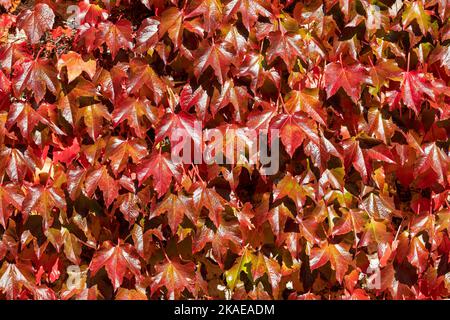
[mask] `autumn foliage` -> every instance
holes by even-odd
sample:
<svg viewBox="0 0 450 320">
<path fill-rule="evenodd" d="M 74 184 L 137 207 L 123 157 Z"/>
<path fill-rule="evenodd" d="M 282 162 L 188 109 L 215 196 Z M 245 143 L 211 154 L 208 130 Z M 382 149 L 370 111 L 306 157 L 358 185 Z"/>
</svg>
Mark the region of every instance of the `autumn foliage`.
<svg viewBox="0 0 450 320">
<path fill-rule="evenodd" d="M 36 0 L 0 0 L 0 299 L 438 299 L 450 297 L 449 133 L 450 129 L 450 0 L 323 0 L 286 1 L 246 0 L 105 0 L 90 1 Z M 194 129 L 194 121 L 200 121 L 203 130 L 216 128 L 225 134 L 235 128 L 278 129 L 280 133 L 280 169 L 276 175 L 262 175 L 260 164 L 177 164 L 170 159 L 174 128 L 183 128 L 204 145 Z"/>
</svg>

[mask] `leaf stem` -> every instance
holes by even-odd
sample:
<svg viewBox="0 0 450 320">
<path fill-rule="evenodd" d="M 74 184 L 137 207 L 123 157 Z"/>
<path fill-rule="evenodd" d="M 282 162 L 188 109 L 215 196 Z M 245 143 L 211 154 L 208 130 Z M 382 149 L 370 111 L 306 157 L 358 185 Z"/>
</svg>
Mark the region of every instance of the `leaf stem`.
<svg viewBox="0 0 450 320">
<path fill-rule="evenodd" d="M 35 61 L 37 61 L 40 55 L 44 49 L 46 47 L 42 46 L 39 50 L 35 58 Z"/>
</svg>

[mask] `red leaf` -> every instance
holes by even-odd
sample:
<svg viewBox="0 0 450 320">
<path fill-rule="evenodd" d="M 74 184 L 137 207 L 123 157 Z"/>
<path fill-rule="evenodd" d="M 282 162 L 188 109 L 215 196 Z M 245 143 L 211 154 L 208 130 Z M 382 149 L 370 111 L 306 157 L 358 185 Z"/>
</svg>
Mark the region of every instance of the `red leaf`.
<svg viewBox="0 0 450 320">
<path fill-rule="evenodd" d="M 132 31 L 132 27 L 131 22 L 125 19 L 121 19 L 114 24 L 108 21 L 106 22 L 101 22 L 98 27 L 99 31 L 96 36 L 96 46 L 100 46 L 101 44 L 106 43 L 114 60 L 120 49 L 127 49 L 131 50 L 133 47 Z"/>
<path fill-rule="evenodd" d="M 428 96 L 434 100 L 435 96 L 433 88 L 430 83 L 428 78 L 426 74 L 415 71 L 402 72 L 403 76 L 399 91 L 391 93 L 388 100 L 390 105 L 390 110 L 393 110 L 395 108 L 401 108 L 399 104 L 401 100 L 407 107 L 411 109 L 417 114 L 420 112 L 423 99 L 424 95 Z"/>
<path fill-rule="evenodd" d="M 168 156 L 159 152 L 155 152 L 150 158 L 138 166 L 137 170 L 137 175 L 139 184 L 142 184 L 148 177 L 152 176 L 154 180 L 154 187 L 159 197 L 166 193 L 169 188 L 170 184 L 172 180 L 172 176 L 179 177 L 179 171 L 178 166 L 172 163 Z"/>
<path fill-rule="evenodd" d="M 317 132 L 316 125 L 308 119 L 303 116 L 299 113 L 293 114 L 281 114 L 273 118 L 270 125 L 270 129 L 276 129 L 280 130 L 280 134 L 281 140 L 291 158 L 292 158 L 296 150 L 303 142 L 307 138 L 312 141 L 319 143 L 319 139 Z"/>
<path fill-rule="evenodd" d="M 115 292 L 121 286 L 124 277 L 127 271 L 131 272 L 135 276 L 139 276 L 140 274 L 141 265 L 137 254 L 134 248 L 129 244 L 123 244 L 113 245 L 110 241 L 106 241 L 102 245 L 99 251 L 95 253 L 89 266 L 89 268 L 94 276 L 100 268 L 105 267 L 107 274 L 113 285 Z"/>
<path fill-rule="evenodd" d="M 168 292 L 168 299 L 173 300 L 179 298 L 183 290 L 186 289 L 192 292 L 193 290 L 195 278 L 195 263 L 190 262 L 183 264 L 177 259 L 171 260 L 167 259 L 161 264 L 156 265 L 156 275 L 152 278 L 151 295 L 152 295 L 160 288 L 164 286 Z"/>
<path fill-rule="evenodd" d="M 60 88 L 60 85 L 57 79 L 57 72 L 53 65 L 51 65 L 47 59 L 37 59 L 35 60 L 28 60 L 14 66 L 13 88 L 15 96 L 18 97 L 27 89 L 33 92 L 35 100 L 38 104 L 44 97 L 47 89 L 56 96 Z"/>
<path fill-rule="evenodd" d="M 324 80 L 327 96 L 328 97 L 332 96 L 342 87 L 344 90 L 353 101 L 355 104 L 359 100 L 361 93 L 361 85 L 368 80 L 366 69 L 362 65 L 358 63 L 351 65 L 345 65 L 342 61 L 330 63 L 326 66 L 324 72 Z"/>
<path fill-rule="evenodd" d="M 17 23 L 19 28 L 24 30 L 29 40 L 33 44 L 37 44 L 40 40 L 44 33 L 52 28 L 55 20 L 55 15 L 52 10 L 47 4 L 43 3 L 39 3 L 31 10 L 26 10 L 21 12 L 17 19 Z"/>
<path fill-rule="evenodd" d="M 232 58 L 232 54 L 221 44 L 216 43 L 210 44 L 205 42 L 201 44 L 198 53 L 198 58 L 196 63 L 194 66 L 194 73 L 197 78 L 206 70 L 209 65 L 212 68 L 220 84 L 224 83 Z"/>
<path fill-rule="evenodd" d="M 90 198 L 93 194 L 98 186 L 103 193 L 106 207 L 107 206 L 108 208 L 117 197 L 119 192 L 119 188 L 118 184 L 116 180 L 110 176 L 106 167 L 102 165 L 100 168 L 94 169 L 87 174 L 85 181 L 85 187 L 86 193 Z"/>
<path fill-rule="evenodd" d="M 345 274 L 348 269 L 348 265 L 351 263 L 352 257 L 345 247 L 340 244 L 330 244 L 326 242 L 319 247 L 315 247 L 311 249 L 310 258 L 310 267 L 312 271 L 324 265 L 328 262 L 330 262 L 331 266 L 336 272 L 336 279 L 341 283 Z"/>
</svg>

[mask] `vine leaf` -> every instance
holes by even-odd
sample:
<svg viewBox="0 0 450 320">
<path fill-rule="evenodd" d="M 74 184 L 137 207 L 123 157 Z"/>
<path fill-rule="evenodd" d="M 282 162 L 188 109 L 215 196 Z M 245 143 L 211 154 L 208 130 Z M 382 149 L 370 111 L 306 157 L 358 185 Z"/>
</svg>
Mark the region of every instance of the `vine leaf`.
<svg viewBox="0 0 450 320">
<path fill-rule="evenodd" d="M 17 24 L 20 29 L 24 30 L 31 44 L 37 44 L 46 31 L 52 29 L 55 21 L 55 15 L 52 9 L 47 4 L 43 3 L 39 3 L 34 6 L 33 10 L 26 10 L 21 12 L 17 19 Z"/>
<path fill-rule="evenodd" d="M 129 244 L 121 244 L 115 245 L 109 241 L 105 241 L 101 246 L 100 250 L 96 251 L 89 266 L 90 270 L 94 276 L 102 267 L 105 267 L 107 274 L 113 285 L 115 292 L 121 286 L 124 276 L 128 269 L 134 276 L 139 276 L 141 267 L 138 254 L 136 252 L 133 246 Z"/>
</svg>

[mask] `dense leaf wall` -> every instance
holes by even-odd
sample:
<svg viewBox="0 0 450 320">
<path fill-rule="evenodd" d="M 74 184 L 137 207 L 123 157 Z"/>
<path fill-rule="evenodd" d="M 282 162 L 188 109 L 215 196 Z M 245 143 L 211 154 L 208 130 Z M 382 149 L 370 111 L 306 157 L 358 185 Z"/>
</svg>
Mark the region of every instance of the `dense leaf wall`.
<svg viewBox="0 0 450 320">
<path fill-rule="evenodd" d="M 158 299 L 163 298 L 306 299 L 397 299 L 448 298 L 450 288 L 449 135 L 450 87 L 450 1 L 336 0 L 315 1 L 215 0 L 143 0 L 61 1 L 0 0 L 0 297 L 8 299 Z M 203 129 L 217 128 L 225 134 L 237 128 L 280 129 L 280 169 L 276 175 L 262 176 L 260 165 L 173 164 L 170 155 L 174 129 L 183 127 L 195 137 L 194 122 L 200 120 Z"/>
</svg>

